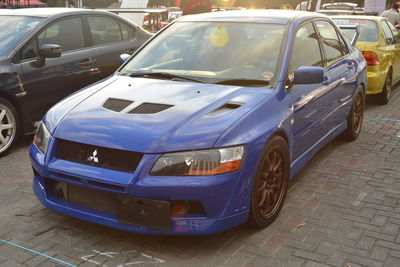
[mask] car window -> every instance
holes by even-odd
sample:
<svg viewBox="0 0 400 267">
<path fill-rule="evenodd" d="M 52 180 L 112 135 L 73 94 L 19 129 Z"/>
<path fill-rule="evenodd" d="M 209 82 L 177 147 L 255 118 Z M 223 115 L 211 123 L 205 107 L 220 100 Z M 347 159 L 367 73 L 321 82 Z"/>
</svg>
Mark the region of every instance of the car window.
<svg viewBox="0 0 400 267">
<path fill-rule="evenodd" d="M 62 53 L 63 52 L 84 48 L 84 36 L 82 22 L 80 18 L 69 18 L 57 22 L 53 24 L 48 27 L 38 35 L 37 40 L 39 49 L 43 44 L 57 44 L 61 46 Z"/>
<path fill-rule="evenodd" d="M 399 43 L 400 41 L 400 32 L 395 28 L 393 24 L 387 21 L 385 21 L 386 23 L 389 27 L 394 37 L 394 41 L 391 43 Z"/>
<path fill-rule="evenodd" d="M 382 25 L 382 29 L 384 33 L 385 39 L 387 44 L 393 44 L 394 42 L 394 38 L 392 32 L 389 27 L 385 20 L 383 20 L 381 24 Z"/>
<path fill-rule="evenodd" d="M 323 66 L 323 63 L 319 44 L 317 35 L 312 23 L 308 23 L 299 28 L 295 37 L 292 53 L 291 59 L 289 65 L 289 70 L 288 72 L 290 78 L 294 71 L 301 66 Z"/>
<path fill-rule="evenodd" d="M 92 38 L 93 45 L 100 45 L 123 41 L 120 27 L 118 21 L 109 18 L 103 17 L 88 17 L 88 21 Z"/>
<path fill-rule="evenodd" d="M 316 21 L 316 25 L 320 34 L 323 48 L 324 50 L 328 66 L 329 65 L 331 64 L 346 53 L 344 46 L 342 42 L 339 38 L 335 29 L 332 24 L 326 21 Z"/>
<path fill-rule="evenodd" d="M 285 26 L 280 24 L 254 23 L 204 22 L 176 22 L 158 35 L 155 39 L 143 48 L 120 72 L 124 75 L 141 72 L 159 72 L 192 77 L 207 82 L 220 82 L 224 80 L 259 80 L 263 83 L 272 79 L 276 71 L 285 31 Z"/>
<path fill-rule="evenodd" d="M 347 46 L 345 38 L 343 32 L 342 35 L 338 33 L 339 40 L 341 45 L 343 54 L 348 54 L 349 52 L 348 46 Z M 349 40 L 349 44 L 351 41 L 352 40 Z"/>
<path fill-rule="evenodd" d="M 122 23 L 120 22 L 121 31 L 123 40 L 129 40 L 133 39 L 136 35 L 136 29 L 131 26 L 129 26 L 124 23 Z"/>
<path fill-rule="evenodd" d="M 36 37 L 35 39 L 31 41 L 28 45 L 24 47 L 20 56 L 19 60 L 22 60 L 29 59 L 37 57 L 37 48 Z"/>
<path fill-rule="evenodd" d="M 20 16 L 12 15 L 12 16 L 9 15 L 5 16 L 0 16 L 0 56 L 4 55 L 13 49 L 15 49 L 15 46 L 23 41 L 25 37 L 43 21 L 43 18 L 31 17 Z"/>
</svg>

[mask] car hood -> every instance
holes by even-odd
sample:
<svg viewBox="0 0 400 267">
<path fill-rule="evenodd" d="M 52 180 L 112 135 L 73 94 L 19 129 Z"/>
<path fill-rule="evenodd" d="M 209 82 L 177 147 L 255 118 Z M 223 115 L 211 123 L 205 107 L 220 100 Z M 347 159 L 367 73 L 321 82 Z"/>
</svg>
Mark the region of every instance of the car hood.
<svg viewBox="0 0 400 267">
<path fill-rule="evenodd" d="M 85 94 L 80 101 L 65 114 L 53 133 L 54 137 L 98 146 L 149 153 L 209 148 L 213 146 L 220 135 L 230 126 L 265 98 L 272 95 L 272 89 L 194 83 L 141 78 L 133 78 L 120 76 L 103 88 L 89 95 Z"/>
</svg>

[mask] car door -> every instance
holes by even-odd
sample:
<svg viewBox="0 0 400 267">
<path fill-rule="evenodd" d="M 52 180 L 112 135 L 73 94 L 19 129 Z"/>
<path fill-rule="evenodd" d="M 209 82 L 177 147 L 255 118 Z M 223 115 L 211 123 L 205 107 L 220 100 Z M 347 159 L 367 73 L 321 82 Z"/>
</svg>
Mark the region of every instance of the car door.
<svg viewBox="0 0 400 267">
<path fill-rule="evenodd" d="M 120 65 L 120 61 L 119 56 L 124 53 L 132 54 L 142 43 L 144 41 L 139 38 L 137 30 L 133 26 L 129 25 L 123 21 L 110 16 L 87 16 L 86 18 L 89 35 L 91 39 L 92 45 L 93 56 L 96 62 L 96 73 L 95 78 L 98 80 L 106 77 L 112 74 Z"/>
<path fill-rule="evenodd" d="M 332 23 L 326 20 L 317 20 L 315 23 L 317 29 L 319 33 L 322 46 L 322 49 L 326 59 L 327 71 L 327 76 L 331 92 L 336 96 L 331 105 L 331 110 L 329 114 L 326 115 L 330 117 L 325 119 L 327 123 L 322 124 L 324 134 L 327 133 L 342 122 L 346 120 L 355 86 L 356 80 L 356 61 L 350 54 L 348 48 L 343 39 L 338 33 Z"/>
<path fill-rule="evenodd" d="M 383 20 L 382 22 L 385 36 L 387 36 L 387 41 L 389 44 L 390 48 L 393 52 L 393 81 L 398 81 L 400 78 L 400 34 L 398 30 L 393 26 L 393 24 L 386 20 Z M 389 32 L 387 28 L 389 28 L 390 31 L 392 35 L 389 35 Z"/>
<path fill-rule="evenodd" d="M 293 125 L 293 159 L 297 159 L 304 153 L 321 139 L 326 134 L 322 129 L 325 122 L 325 118 L 332 108 L 332 102 L 336 97 L 329 83 L 327 83 L 328 80 L 318 84 L 299 84 L 291 85 L 290 79 L 292 81 L 294 71 L 301 66 L 317 66 L 324 67 L 324 62 L 318 35 L 311 21 L 299 27 L 295 36 L 291 58 L 289 62 L 288 77 L 289 82 L 288 91 L 292 98 L 293 104 L 293 114 L 294 118 Z M 325 69 L 325 76 L 327 80 L 330 72 Z"/>
<path fill-rule="evenodd" d="M 94 62 L 91 56 L 91 49 L 85 46 L 85 40 L 82 19 L 79 17 L 67 17 L 69 18 L 59 20 L 50 24 L 23 48 L 19 56 L 23 73 L 22 78 L 22 82 L 27 93 L 26 100 L 33 120 L 39 120 L 46 110 L 63 98 L 75 91 L 89 84 L 88 78 L 93 72 L 93 68 Z M 46 58 L 43 65 L 37 65 L 37 51 L 43 44 L 57 44 L 61 46 L 62 53 L 60 58 Z"/>
</svg>

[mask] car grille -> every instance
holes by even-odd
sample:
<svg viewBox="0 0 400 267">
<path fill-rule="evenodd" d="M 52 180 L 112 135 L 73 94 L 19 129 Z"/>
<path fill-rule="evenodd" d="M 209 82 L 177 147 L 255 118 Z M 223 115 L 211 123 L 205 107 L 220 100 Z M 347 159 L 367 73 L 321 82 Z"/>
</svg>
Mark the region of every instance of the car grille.
<svg viewBox="0 0 400 267">
<path fill-rule="evenodd" d="M 134 172 L 136 168 L 143 156 L 143 153 L 114 149 L 91 145 L 74 142 L 61 139 L 58 139 L 55 157 L 61 159 L 65 160 L 93 166 L 116 170 L 126 172 Z"/>
</svg>

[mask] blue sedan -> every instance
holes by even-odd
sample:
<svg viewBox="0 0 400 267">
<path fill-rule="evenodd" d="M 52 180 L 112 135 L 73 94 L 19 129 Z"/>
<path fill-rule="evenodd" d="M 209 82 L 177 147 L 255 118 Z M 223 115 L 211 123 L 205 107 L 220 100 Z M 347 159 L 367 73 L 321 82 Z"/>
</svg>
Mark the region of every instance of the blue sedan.
<svg viewBox="0 0 400 267">
<path fill-rule="evenodd" d="M 43 118 L 30 149 L 34 175 L 33 189 L 38 199 L 48 208 L 83 220 L 133 232 L 161 234 L 207 234 L 225 230 L 247 221 L 256 227 L 266 227 L 274 221 L 283 205 L 289 180 L 308 162 L 319 149 L 340 134 L 351 141 L 358 137 L 362 126 L 366 87 L 366 63 L 360 51 L 349 44 L 331 20 L 324 15 L 307 12 L 272 10 L 253 10 L 210 13 L 183 17 L 170 25 L 133 55 L 114 75 L 88 87 L 56 104 Z"/>
</svg>

